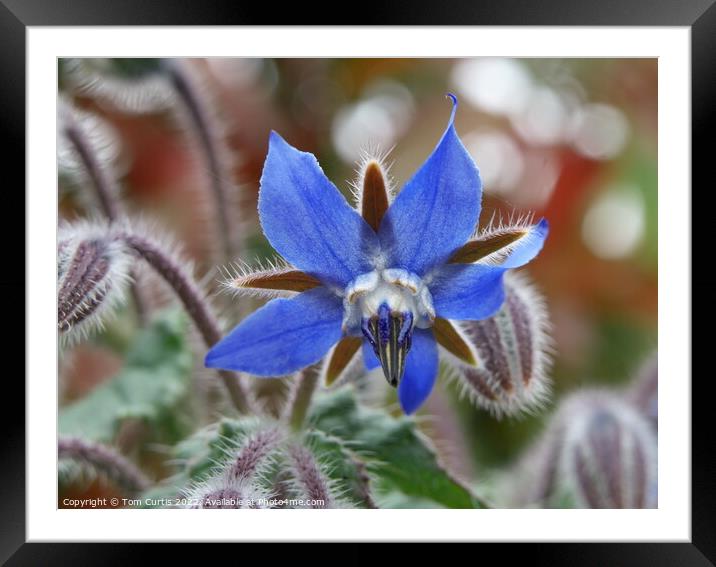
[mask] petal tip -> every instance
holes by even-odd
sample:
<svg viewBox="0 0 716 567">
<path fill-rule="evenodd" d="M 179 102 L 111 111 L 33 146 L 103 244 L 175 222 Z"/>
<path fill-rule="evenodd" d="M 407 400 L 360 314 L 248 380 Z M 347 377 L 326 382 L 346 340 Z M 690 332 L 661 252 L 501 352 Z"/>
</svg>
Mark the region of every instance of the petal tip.
<svg viewBox="0 0 716 567">
<path fill-rule="evenodd" d="M 536 227 L 536 231 L 541 235 L 543 239 L 546 238 L 549 233 L 550 228 L 550 224 L 546 218 L 542 218 L 539 222 Z"/>
<path fill-rule="evenodd" d="M 404 404 L 401 400 L 400 404 L 404 414 L 407 416 L 409 416 L 413 415 L 418 408 L 419 407 L 413 404 L 409 405 Z"/>
<path fill-rule="evenodd" d="M 274 144 L 285 144 L 287 143 L 281 135 L 276 131 L 272 129 L 271 128 L 269 135 L 269 147 Z"/>
<path fill-rule="evenodd" d="M 204 364 L 205 368 L 218 368 L 218 357 L 212 348 L 205 356 L 204 360 Z"/>
<path fill-rule="evenodd" d="M 445 97 L 450 99 L 452 103 L 452 108 L 451 115 L 449 121 L 449 125 L 453 124 L 458 106 L 458 98 L 454 93 L 448 92 Z"/>
</svg>

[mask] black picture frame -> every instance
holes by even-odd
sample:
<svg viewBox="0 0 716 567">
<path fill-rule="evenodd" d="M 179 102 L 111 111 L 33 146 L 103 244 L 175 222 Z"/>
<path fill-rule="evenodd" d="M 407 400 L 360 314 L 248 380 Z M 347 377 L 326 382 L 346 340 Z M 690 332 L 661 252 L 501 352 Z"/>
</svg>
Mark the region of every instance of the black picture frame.
<svg viewBox="0 0 716 567">
<path fill-rule="evenodd" d="M 713 0 L 656 0 L 634 3 L 624 0 L 579 1 L 559 0 L 501 0 L 497 2 L 442 3 L 439 7 L 423 2 L 402 0 L 378 6 L 363 2 L 358 9 L 347 10 L 354 19 L 350 25 L 475 25 L 686 26 L 691 28 L 692 86 L 692 186 L 705 179 L 710 167 L 710 143 L 715 122 L 711 104 L 716 94 L 716 7 Z M 107 3 L 96 0 L 0 0 L 0 57 L 3 81 L 0 87 L 0 126 L 3 132 L 5 173 L 4 206 L 9 210 L 24 208 L 25 167 L 21 167 L 25 146 L 25 39 L 27 26 L 100 25 L 256 25 L 269 23 L 266 15 L 271 15 L 271 24 L 307 23 L 305 6 L 283 3 L 281 10 L 262 9 L 255 3 L 248 5 L 228 0 L 197 2 L 190 0 L 116 0 Z M 692 381 L 692 543 L 619 543 L 499 545 L 499 562 L 508 564 L 520 557 L 528 557 L 531 565 L 600 565 L 698 566 L 716 564 L 716 441 L 711 432 L 713 421 L 708 385 L 711 373 L 707 371 Z M 24 386 L 17 373 L 6 370 L 3 383 L 2 461 L 0 465 L 0 560 L 10 565 L 123 564 L 139 558 L 137 549 L 123 544 L 98 545 L 92 544 L 25 543 L 25 433 Z M 0 278 L 3 299 L 25 297 L 25 305 L 33 299 L 25 294 L 25 253 L 17 244 L 17 225 L 2 222 L 5 267 Z M 25 321 L 20 300 L 8 300 L 2 310 L 6 321 Z M 373 551 L 364 549 L 338 556 L 332 550 L 319 556 L 352 558 L 354 563 L 370 559 Z M 708 278 L 692 287 L 692 291 L 712 289 Z M 337 20 L 339 12 L 328 6 L 322 11 Z M 703 334 L 693 333 L 696 344 L 708 338 Z M 670 377 L 665 378 L 690 380 L 692 376 Z M 704 240 L 693 237 L 694 247 Z M 15 332 L 15 340 L 26 335 Z M 12 352 L 7 344 L 8 361 Z"/>
</svg>

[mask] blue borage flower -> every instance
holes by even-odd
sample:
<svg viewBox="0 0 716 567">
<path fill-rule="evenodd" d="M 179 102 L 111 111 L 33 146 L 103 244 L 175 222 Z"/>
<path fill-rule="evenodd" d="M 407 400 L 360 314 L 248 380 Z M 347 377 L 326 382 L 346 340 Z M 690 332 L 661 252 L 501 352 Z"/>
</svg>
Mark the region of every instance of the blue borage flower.
<svg viewBox="0 0 716 567">
<path fill-rule="evenodd" d="M 279 134 L 272 132 L 260 185 L 258 211 L 264 234 L 286 262 L 257 272 L 237 274 L 228 284 L 238 290 L 297 292 L 292 298 L 276 298 L 248 317 L 208 352 L 205 366 L 242 371 L 261 376 L 284 375 L 318 362 L 333 348 L 324 369 L 326 383 L 333 382 L 361 350 L 368 370 L 381 366 L 388 382 L 396 387 L 404 413 L 414 413 L 431 393 L 438 370 L 438 344 L 467 364 L 477 364 L 475 349 L 455 321 L 484 319 L 494 314 L 504 301 L 503 275 L 507 270 L 524 265 L 538 254 L 548 233 L 546 219 L 532 225 L 520 222 L 474 234 L 480 212 L 482 185 L 477 167 L 461 142 L 453 125 L 458 99 L 449 94 L 454 106 L 446 129 L 432 154 L 392 202 L 389 180 L 380 160 L 367 160 L 360 169 L 357 210 L 350 206 L 333 183 L 326 178 L 314 156 L 291 147 Z"/>
</svg>

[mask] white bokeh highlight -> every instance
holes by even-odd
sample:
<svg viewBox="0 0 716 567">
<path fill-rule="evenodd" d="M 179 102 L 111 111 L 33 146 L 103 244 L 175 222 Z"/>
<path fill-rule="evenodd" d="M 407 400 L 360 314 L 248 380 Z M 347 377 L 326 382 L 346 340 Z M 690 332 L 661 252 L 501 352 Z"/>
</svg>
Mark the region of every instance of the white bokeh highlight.
<svg viewBox="0 0 716 567">
<path fill-rule="evenodd" d="M 599 196 L 586 212 L 582 225 L 582 237 L 585 244 L 597 257 L 608 260 L 616 260 L 625 258 L 633 254 L 641 243 L 645 233 L 645 204 L 638 187 L 630 185 L 623 185 L 610 188 Z"/>
<path fill-rule="evenodd" d="M 521 113 L 527 107 L 532 89 L 532 79 L 528 69 L 523 63 L 517 60 L 504 58 L 481 58 L 479 59 L 465 59 L 456 64 L 452 72 L 452 81 L 460 96 L 477 109 L 492 114 L 509 116 Z"/>
<path fill-rule="evenodd" d="M 409 126 L 414 112 L 414 101 L 409 91 L 399 83 L 385 80 L 378 83 L 366 90 L 362 99 L 340 109 L 332 123 L 331 134 L 334 147 L 343 161 L 349 164 L 359 161 L 364 150 L 370 148 L 390 149 Z"/>
<path fill-rule="evenodd" d="M 604 104 L 586 104 L 574 114 L 571 127 L 573 144 L 576 150 L 585 156 L 593 159 L 604 160 L 614 158 L 624 149 L 629 137 L 629 124 L 623 113 L 615 107 Z"/>
</svg>

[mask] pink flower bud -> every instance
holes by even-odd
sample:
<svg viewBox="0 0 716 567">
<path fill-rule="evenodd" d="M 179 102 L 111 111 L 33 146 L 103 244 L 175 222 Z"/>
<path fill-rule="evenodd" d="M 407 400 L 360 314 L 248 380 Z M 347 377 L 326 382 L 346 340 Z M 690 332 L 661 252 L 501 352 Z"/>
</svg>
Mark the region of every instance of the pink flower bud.
<svg viewBox="0 0 716 567">
<path fill-rule="evenodd" d="M 460 384 L 463 394 L 467 394 L 474 404 L 488 410 L 497 416 L 518 414 L 538 409 L 550 394 L 550 381 L 548 375 L 550 364 L 551 339 L 548 334 L 549 322 L 544 300 L 523 275 L 508 273 L 505 279 L 505 300 L 499 312 L 486 320 L 466 322 L 463 327 L 477 352 L 478 362 L 476 367 L 457 362 L 453 376 Z"/>
</svg>

